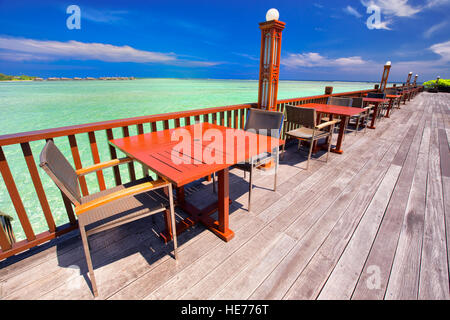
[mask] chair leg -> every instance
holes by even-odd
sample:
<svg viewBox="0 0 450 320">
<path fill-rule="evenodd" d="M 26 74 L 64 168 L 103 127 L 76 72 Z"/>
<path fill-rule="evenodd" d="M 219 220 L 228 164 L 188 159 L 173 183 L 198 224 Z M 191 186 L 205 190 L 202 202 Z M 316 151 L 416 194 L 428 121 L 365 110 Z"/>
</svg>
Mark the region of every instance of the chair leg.
<svg viewBox="0 0 450 320">
<path fill-rule="evenodd" d="M 94 296 L 96 297 L 98 296 L 98 292 L 94 273 L 91 257 L 88 244 L 88 241 L 84 225 L 80 225 L 79 227 L 82 240 L 83 246 L 84 251 L 89 272 L 91 284 L 92 286 Z"/>
<path fill-rule="evenodd" d="M 310 169 L 309 168 L 309 162 L 311 157 L 313 145 L 314 145 L 314 140 L 311 140 L 310 145 L 310 147 L 308 156 L 306 170 Z M 331 144 L 331 139 L 330 142 L 329 144 Z"/>
<path fill-rule="evenodd" d="M 213 193 L 216 193 L 216 174 L 214 171 L 213 176 L 213 182 L 212 180 L 213 188 Z"/>
<path fill-rule="evenodd" d="M 177 237 L 176 232 L 175 215 L 174 210 L 173 197 L 172 186 L 170 183 L 168 187 L 169 189 L 169 203 L 170 207 L 171 225 L 173 238 L 174 252 L 174 256 L 177 261 L 178 258 L 178 252 Z"/>
<path fill-rule="evenodd" d="M 326 163 L 328 162 L 330 150 L 331 148 L 331 143 L 330 144 L 329 142 L 328 147 L 326 159 Z M 332 133 L 331 131 L 330 138 L 330 142 L 331 142 L 332 138 Z"/>
<path fill-rule="evenodd" d="M 369 115 L 367 112 L 367 116 L 364 117 L 364 131 L 365 135 L 367 132 L 367 128 Z"/>
<path fill-rule="evenodd" d="M 277 147 L 276 154 L 275 165 L 274 182 L 274 191 L 276 191 L 277 185 L 277 174 L 279 159 L 279 147 Z"/>
<path fill-rule="evenodd" d="M 252 182 L 253 174 L 253 165 L 251 165 L 250 170 L 249 186 L 249 190 L 248 205 L 248 212 L 252 211 L 251 210 L 251 196 L 253 185 L 253 180 Z"/>
<path fill-rule="evenodd" d="M 355 135 L 359 134 L 358 133 L 359 125 L 361 120 L 361 116 L 357 118 L 356 122 L 356 126 Z"/>
</svg>

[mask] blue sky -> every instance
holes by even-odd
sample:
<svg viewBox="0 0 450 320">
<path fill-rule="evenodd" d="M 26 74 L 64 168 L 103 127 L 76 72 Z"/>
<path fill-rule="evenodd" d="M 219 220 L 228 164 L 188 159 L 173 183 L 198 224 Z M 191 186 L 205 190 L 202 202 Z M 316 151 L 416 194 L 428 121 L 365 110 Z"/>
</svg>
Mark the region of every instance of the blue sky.
<svg viewBox="0 0 450 320">
<path fill-rule="evenodd" d="M 280 78 L 298 80 L 380 80 L 383 63 L 392 61 L 391 81 L 404 81 L 409 71 L 420 74 L 419 80 L 450 77 L 450 0 L 380 0 L 328 1 L 322 0 L 252 1 L 195 1 L 131 1 L 0 1 L 0 72 L 8 74 L 27 74 L 45 77 L 56 76 L 78 77 L 119 76 L 242 79 L 258 79 L 260 40 L 259 22 L 264 22 L 267 9 L 277 8 L 286 27 L 283 33 Z M 81 8 L 81 29 L 69 30 L 66 25 L 68 6 L 76 4 Z M 380 20 L 370 20 L 375 8 L 379 8 Z"/>
</svg>

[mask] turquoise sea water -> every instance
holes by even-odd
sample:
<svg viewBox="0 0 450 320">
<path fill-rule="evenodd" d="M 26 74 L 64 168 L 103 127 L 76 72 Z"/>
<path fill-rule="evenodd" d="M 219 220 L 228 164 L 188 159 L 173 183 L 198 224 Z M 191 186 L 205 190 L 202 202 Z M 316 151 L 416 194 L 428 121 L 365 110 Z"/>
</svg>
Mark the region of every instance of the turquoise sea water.
<svg viewBox="0 0 450 320">
<path fill-rule="evenodd" d="M 254 102 L 257 101 L 258 81 L 228 80 L 141 79 L 128 81 L 71 81 L 49 82 L 0 82 L 0 135 L 28 131 L 131 117 L 186 110 Z M 31 223 L 36 234 L 47 230 L 47 226 L 21 151 L 20 146 L 7 146 L 3 148 Z M 334 86 L 334 92 L 343 92 L 373 88 L 374 83 L 363 82 L 280 81 L 278 99 L 292 98 L 323 94 L 325 86 Z M 57 226 L 68 222 L 60 193 L 43 171 L 38 168 Z M 0 210 L 14 217 L 13 227 L 17 240 L 24 239 L 24 234 L 5 186 L 0 175 Z M 87 134 L 76 135 L 84 167 L 93 163 L 88 142 Z M 109 151 L 105 146 L 107 142 L 104 133 L 96 133 L 101 161 L 109 160 Z M 71 162 L 72 159 L 67 138 L 56 138 L 55 142 Z M 44 141 L 30 143 L 37 164 Z M 95 174 L 87 177 L 89 192 L 99 191 Z M 113 187 L 112 169 L 104 171 L 107 187 Z M 121 171 L 124 182 L 128 179 L 127 167 L 122 166 Z M 121 130 L 117 129 L 114 133 L 115 137 L 121 137 Z M 135 128 L 130 128 L 130 134 L 135 134 Z"/>
</svg>

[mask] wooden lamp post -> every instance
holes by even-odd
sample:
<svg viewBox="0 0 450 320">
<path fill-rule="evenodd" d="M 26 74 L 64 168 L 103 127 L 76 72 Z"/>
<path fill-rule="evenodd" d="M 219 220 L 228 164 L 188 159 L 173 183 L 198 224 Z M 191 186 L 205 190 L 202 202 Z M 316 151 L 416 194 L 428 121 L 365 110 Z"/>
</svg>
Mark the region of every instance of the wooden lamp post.
<svg viewBox="0 0 450 320">
<path fill-rule="evenodd" d="M 277 107 L 277 96 L 279 77 L 280 57 L 282 32 L 285 27 L 285 22 L 278 21 L 279 15 L 277 9 L 270 9 L 266 15 L 266 22 L 259 23 L 262 34 L 261 43 L 260 66 L 258 100 L 258 108 L 271 111 L 276 111 Z"/>
<path fill-rule="evenodd" d="M 417 85 L 418 74 L 416 74 L 414 79 L 413 86 L 414 87 L 418 86 Z"/>
<path fill-rule="evenodd" d="M 384 92 L 386 88 L 389 75 L 391 67 L 391 61 L 387 61 L 385 65 L 384 66 L 383 74 L 382 77 L 379 89 L 380 92 Z"/>
<path fill-rule="evenodd" d="M 412 75 L 412 72 L 409 72 L 407 79 L 406 84 L 407 89 L 409 89 Z"/>
</svg>

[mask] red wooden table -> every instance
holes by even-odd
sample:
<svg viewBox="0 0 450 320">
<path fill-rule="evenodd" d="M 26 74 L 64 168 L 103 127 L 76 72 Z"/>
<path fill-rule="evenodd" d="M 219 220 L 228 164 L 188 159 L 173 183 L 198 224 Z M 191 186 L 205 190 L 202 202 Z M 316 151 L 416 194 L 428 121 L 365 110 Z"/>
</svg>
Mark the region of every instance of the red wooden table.
<svg viewBox="0 0 450 320">
<path fill-rule="evenodd" d="M 389 99 L 373 98 L 363 98 L 364 103 L 374 103 L 374 112 L 372 118 L 371 125 L 367 127 L 371 129 L 375 129 L 375 123 L 378 112 L 378 107 L 380 103 L 385 103 L 389 101 Z"/>
<path fill-rule="evenodd" d="M 389 104 L 386 115 L 384 116 L 387 118 L 389 118 L 390 111 L 393 106 L 393 101 L 396 99 L 398 99 L 398 106 L 400 109 L 400 98 L 403 96 L 401 95 L 386 95 L 386 99 L 387 97 L 389 100 Z"/>
<path fill-rule="evenodd" d="M 337 140 L 336 147 L 331 149 L 332 152 L 341 154 L 343 153 L 342 146 L 343 137 L 345 132 L 346 123 L 348 118 L 365 112 L 365 109 L 359 108 L 340 106 L 330 105 L 326 104 L 311 103 L 298 106 L 301 107 L 314 108 L 318 114 L 318 121 L 320 121 L 320 113 L 330 114 L 330 120 L 332 120 L 334 116 L 341 116 L 341 123 Z M 327 140 L 327 144 L 332 142 Z"/>
<path fill-rule="evenodd" d="M 175 231 L 179 234 L 196 223 L 200 222 L 219 237 L 225 241 L 231 240 L 235 234 L 229 228 L 229 182 L 228 173 L 229 167 L 264 152 L 269 152 L 285 142 L 284 141 L 237 129 L 230 128 L 208 123 L 199 123 L 193 125 L 149 133 L 118 139 L 110 140 L 109 143 L 148 168 L 159 176 L 169 180 L 177 189 L 177 204 L 190 216 L 178 223 Z M 184 196 L 184 185 L 209 175 L 218 172 L 218 201 L 201 210 L 188 202 Z M 166 222 L 166 231 L 161 234 L 166 242 L 172 238 L 171 224 Z M 218 210 L 218 222 L 209 216 Z"/>
</svg>

